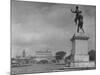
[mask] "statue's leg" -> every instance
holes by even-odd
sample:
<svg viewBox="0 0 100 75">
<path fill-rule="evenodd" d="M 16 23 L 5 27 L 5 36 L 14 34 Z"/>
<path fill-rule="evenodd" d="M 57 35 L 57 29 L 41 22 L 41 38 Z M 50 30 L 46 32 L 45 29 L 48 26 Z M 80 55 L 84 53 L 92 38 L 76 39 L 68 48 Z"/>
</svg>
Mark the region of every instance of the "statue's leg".
<svg viewBox="0 0 100 75">
<path fill-rule="evenodd" d="M 82 22 L 80 27 L 83 32 L 84 32 L 83 25 L 83 24 Z"/>
<path fill-rule="evenodd" d="M 77 25 L 77 18 L 74 19 L 76 20 L 74 20 L 76 25 Z"/>
<path fill-rule="evenodd" d="M 79 34 L 79 23 L 78 25 L 77 31 Z"/>
<path fill-rule="evenodd" d="M 83 30 L 85 29 L 81 28 L 83 32 L 85 31 Z"/>
</svg>

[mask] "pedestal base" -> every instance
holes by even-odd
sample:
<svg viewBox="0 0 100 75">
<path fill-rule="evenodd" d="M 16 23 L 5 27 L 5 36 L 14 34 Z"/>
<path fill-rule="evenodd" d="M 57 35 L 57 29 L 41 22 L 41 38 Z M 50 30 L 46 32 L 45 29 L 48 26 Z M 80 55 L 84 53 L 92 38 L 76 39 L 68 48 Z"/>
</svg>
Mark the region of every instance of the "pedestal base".
<svg viewBox="0 0 100 75">
<path fill-rule="evenodd" d="M 95 62 L 89 62 L 88 48 L 88 41 L 89 37 L 84 33 L 78 33 L 74 34 L 71 40 L 72 42 L 72 53 L 71 51 L 73 58 L 72 56 L 73 60 L 72 58 L 73 62 L 71 65 L 73 67 L 86 67 L 84 68 L 89 67 L 95 67 Z"/>
<path fill-rule="evenodd" d="M 89 55 L 84 55 L 80 54 L 82 55 L 74 55 L 74 62 L 78 62 L 76 61 L 81 62 L 85 62 L 89 61 Z"/>
<path fill-rule="evenodd" d="M 76 68 L 81 67 L 79 68 L 84 67 L 82 68 L 86 67 L 84 68 L 89 67 L 95 67 L 95 62 L 75 62 L 71 64 L 71 67 L 78 67 Z"/>
</svg>

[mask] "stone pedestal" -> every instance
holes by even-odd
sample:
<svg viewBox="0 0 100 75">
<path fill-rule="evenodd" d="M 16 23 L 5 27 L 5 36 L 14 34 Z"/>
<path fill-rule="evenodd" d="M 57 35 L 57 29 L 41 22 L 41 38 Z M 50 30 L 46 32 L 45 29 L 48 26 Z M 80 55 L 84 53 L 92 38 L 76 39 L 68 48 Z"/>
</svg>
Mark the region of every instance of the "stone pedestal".
<svg viewBox="0 0 100 75">
<path fill-rule="evenodd" d="M 84 33 L 78 33 L 74 34 L 71 40 L 72 42 L 72 53 L 71 51 L 73 58 L 72 57 L 73 62 L 73 66 L 76 67 L 88 67 L 89 63 L 89 59 L 88 50 L 88 41 L 89 37 Z"/>
</svg>

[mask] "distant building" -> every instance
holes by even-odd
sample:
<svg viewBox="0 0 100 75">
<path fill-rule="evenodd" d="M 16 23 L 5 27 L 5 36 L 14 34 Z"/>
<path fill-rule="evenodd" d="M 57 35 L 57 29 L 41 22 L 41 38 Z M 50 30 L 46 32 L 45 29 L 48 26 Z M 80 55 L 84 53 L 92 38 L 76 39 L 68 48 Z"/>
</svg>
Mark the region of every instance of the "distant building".
<svg viewBox="0 0 100 75">
<path fill-rule="evenodd" d="M 30 65 L 34 63 L 35 63 L 35 57 L 30 56 L 26 56 L 26 54 L 25 49 L 22 53 L 22 56 L 16 56 L 16 57 L 11 59 L 12 68 L 13 66 L 17 67 L 15 66 L 21 66 Z"/>
<path fill-rule="evenodd" d="M 26 57 L 26 53 L 24 49 L 23 52 L 22 56 L 25 57 Z"/>
</svg>

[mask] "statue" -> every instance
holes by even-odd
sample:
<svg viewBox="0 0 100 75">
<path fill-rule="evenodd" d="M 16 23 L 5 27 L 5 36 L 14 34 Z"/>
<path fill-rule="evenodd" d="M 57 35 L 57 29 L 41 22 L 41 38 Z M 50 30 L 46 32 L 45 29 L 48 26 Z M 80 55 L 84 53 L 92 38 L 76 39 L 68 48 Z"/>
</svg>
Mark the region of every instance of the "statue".
<svg viewBox="0 0 100 75">
<path fill-rule="evenodd" d="M 83 12 L 78 9 L 80 7 L 76 6 L 76 10 L 74 12 L 71 8 L 71 12 L 76 14 L 75 19 L 76 20 L 74 20 L 76 25 L 78 25 L 77 30 L 78 34 L 79 33 L 79 29 L 81 29 L 84 33 L 83 24 L 83 16 L 80 14 Z"/>
</svg>

